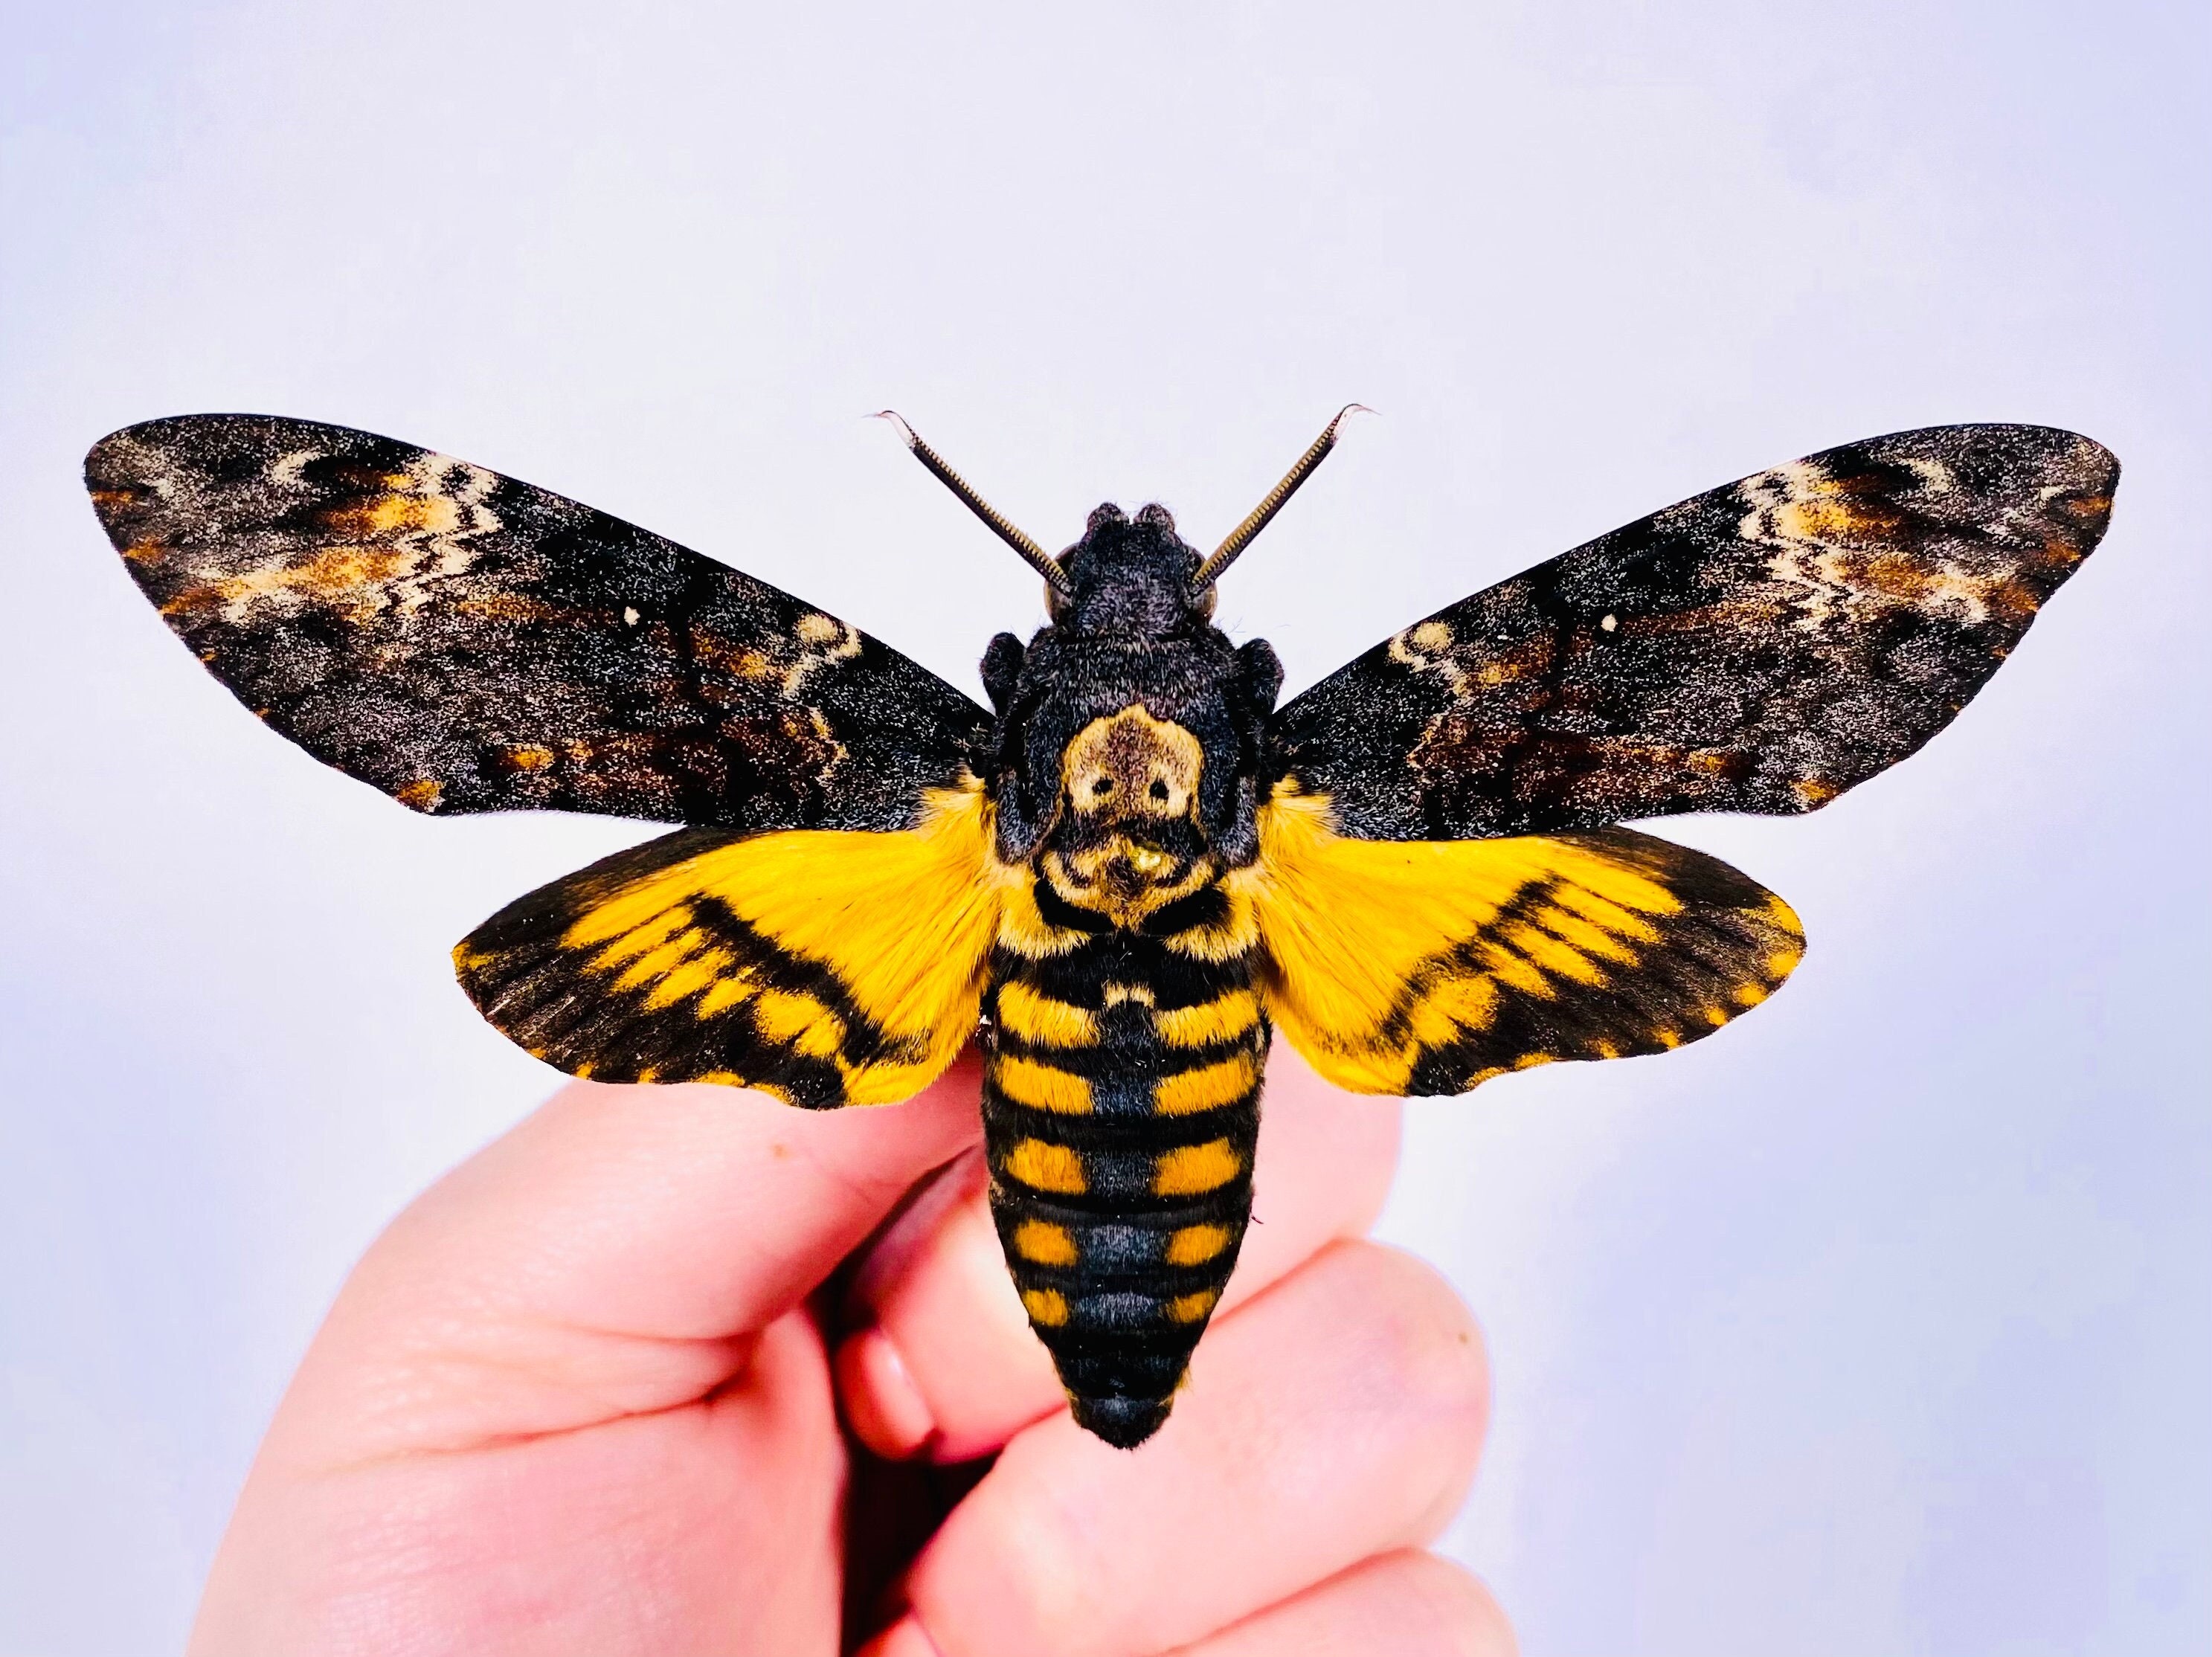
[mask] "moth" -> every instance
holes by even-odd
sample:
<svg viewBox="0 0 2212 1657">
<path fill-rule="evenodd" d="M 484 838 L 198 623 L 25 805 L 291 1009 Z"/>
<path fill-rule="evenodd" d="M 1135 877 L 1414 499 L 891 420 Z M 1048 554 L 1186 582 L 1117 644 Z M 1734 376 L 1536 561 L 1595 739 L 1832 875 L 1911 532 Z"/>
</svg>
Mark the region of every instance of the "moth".
<svg viewBox="0 0 2212 1657">
<path fill-rule="evenodd" d="M 1650 1054 L 1703 1038 L 1772 994 L 1801 958 L 1802 929 L 1784 901 L 1717 859 L 1619 824 L 1692 810 L 1802 814 L 1915 751 L 1959 713 L 2105 531 L 2118 465 L 2087 438 L 2031 425 L 1965 425 L 1904 432 L 1841 446 L 1692 497 L 1417 621 L 1279 707 L 1282 668 L 1265 640 L 1234 643 L 1212 623 L 1218 580 L 1332 448 L 1347 409 L 1210 555 L 1183 540 L 1166 508 L 1101 507 L 1057 556 L 1015 528 L 901 422 L 911 452 L 1044 579 L 1048 622 L 1027 641 L 1001 632 L 981 658 L 987 708 L 845 621 L 645 531 L 481 467 L 358 430 L 267 416 L 190 416 L 129 427 L 92 449 L 86 476 L 100 519 L 139 586 L 209 670 L 269 725 L 325 762 L 429 815 L 532 809 L 592 812 L 684 825 L 514 901 L 454 950 L 459 983 L 489 1023 L 553 1067 L 602 1081 L 743 1084 L 811 1110 L 910 1097 L 981 1033 L 990 1204 L 1013 1281 L 1085 1429 L 1127 1448 L 1158 1429 L 1236 1260 L 1249 1214 L 1261 1090 L 1273 1030 L 1339 1087 L 1376 1095 L 1452 1095 L 1544 1063 Z"/>
</svg>

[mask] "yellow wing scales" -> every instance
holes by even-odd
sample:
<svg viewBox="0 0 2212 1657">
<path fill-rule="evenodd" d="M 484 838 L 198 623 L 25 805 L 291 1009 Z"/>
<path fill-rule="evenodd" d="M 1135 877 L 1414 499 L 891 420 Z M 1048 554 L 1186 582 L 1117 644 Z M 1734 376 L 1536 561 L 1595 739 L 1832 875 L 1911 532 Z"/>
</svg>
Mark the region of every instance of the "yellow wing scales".
<svg viewBox="0 0 2212 1657">
<path fill-rule="evenodd" d="M 1426 1095 L 1462 1093 L 1497 1075 L 1556 1060 L 1606 1059 L 1662 1051 L 1700 1038 L 1769 996 L 1795 967 L 1802 951 L 1802 929 L 1785 902 L 1717 860 L 1656 838 L 1620 828 L 1565 835 L 1424 842 L 1363 841 L 1334 834 L 1326 797 L 1304 795 L 1285 782 L 1261 812 L 1259 863 L 1232 878 L 1250 898 L 1266 950 L 1261 981 L 1268 1011 L 1294 1046 L 1328 1079 L 1355 1092 Z"/>
<path fill-rule="evenodd" d="M 680 831 L 606 860 L 523 898 L 487 922 L 454 950 L 459 980 L 488 1019 L 538 1057 L 573 1074 L 610 1081 L 703 1081 L 754 1087 L 811 1108 L 894 1102 L 913 1096 L 944 1070 L 974 1031 L 1007 874 L 992 856 L 990 813 L 979 782 L 931 792 L 916 828 L 894 832 L 792 830 L 739 836 L 713 829 Z"/>
</svg>

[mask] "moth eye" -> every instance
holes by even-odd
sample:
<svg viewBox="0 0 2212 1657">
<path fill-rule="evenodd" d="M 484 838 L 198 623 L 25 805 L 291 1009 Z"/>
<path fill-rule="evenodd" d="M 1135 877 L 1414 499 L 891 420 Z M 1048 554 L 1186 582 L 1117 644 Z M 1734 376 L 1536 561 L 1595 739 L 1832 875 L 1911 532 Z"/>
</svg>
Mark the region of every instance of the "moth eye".
<svg viewBox="0 0 2212 1657">
<path fill-rule="evenodd" d="M 1151 784 L 1149 792 L 1154 800 L 1165 801 L 1170 798 L 1170 790 L 1164 780 L 1155 779 Z"/>
<path fill-rule="evenodd" d="M 1091 791 L 1094 796 L 1104 796 L 1112 791 L 1113 785 L 1110 780 L 1102 778 L 1094 781 Z"/>
</svg>

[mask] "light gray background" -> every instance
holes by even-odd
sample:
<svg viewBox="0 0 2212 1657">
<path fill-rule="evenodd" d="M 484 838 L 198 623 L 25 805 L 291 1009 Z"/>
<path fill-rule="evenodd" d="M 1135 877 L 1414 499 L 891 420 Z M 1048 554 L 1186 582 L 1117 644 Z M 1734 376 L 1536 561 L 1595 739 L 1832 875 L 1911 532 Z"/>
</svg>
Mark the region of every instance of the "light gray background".
<svg viewBox="0 0 2212 1657">
<path fill-rule="evenodd" d="M 1667 1059 L 1553 1069 L 1418 1108 L 1387 1232 L 1444 1266 L 1486 1321 L 1498 1371 L 1494 1447 L 1449 1548 L 1492 1581 L 1534 1654 L 2187 1654 L 2212 1649 L 2212 1090 L 2205 1087 L 2205 518 L 2212 437 L 2207 7 L 1979 3 L 1002 8 L 223 3 L 10 4 L 0 52 L 0 1653 L 101 1654 L 173 1648 L 263 1421 L 347 1263 L 411 1192 L 531 1107 L 551 1078 L 475 1020 L 445 970 L 449 943 L 505 899 L 639 834 L 605 822 L 416 819 L 274 740 L 191 664 L 121 574 L 77 488 L 82 450 L 113 426 L 173 411 L 276 410 L 388 431 L 556 487 L 799 591 L 967 686 L 988 633 L 1038 621 L 1036 583 L 861 414 L 896 405 L 1033 534 L 1058 545 L 1100 498 L 1168 501 L 1198 539 L 1235 521 L 1343 400 L 1378 406 L 1231 580 L 1223 622 L 1276 641 L 1294 689 L 1437 605 L 1692 491 L 1853 436 L 1953 419 L 2045 421 L 2094 434 L 2127 464 L 2112 535 L 1979 701 L 1920 758 L 1808 821 L 1675 822 L 1790 898 L 1814 943 L 1789 992 L 1713 1041 Z"/>
</svg>

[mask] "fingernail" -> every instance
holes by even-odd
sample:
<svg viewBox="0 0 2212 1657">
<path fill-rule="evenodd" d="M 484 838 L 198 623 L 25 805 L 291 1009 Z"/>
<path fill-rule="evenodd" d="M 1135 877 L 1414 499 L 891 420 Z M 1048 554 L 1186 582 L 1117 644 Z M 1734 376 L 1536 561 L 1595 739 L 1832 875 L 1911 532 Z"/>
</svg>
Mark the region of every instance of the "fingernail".
<svg viewBox="0 0 2212 1657">
<path fill-rule="evenodd" d="M 930 1406 L 914 1381 L 896 1347 L 881 1328 L 872 1326 L 848 1338 L 839 1350 L 834 1364 L 839 1393 L 848 1427 L 869 1450 L 887 1460 L 910 1460 L 927 1445 L 937 1430 Z"/>
<path fill-rule="evenodd" d="M 943 1657 L 939 1648 L 915 1619 L 909 1614 L 860 1648 L 856 1657 Z"/>
</svg>

